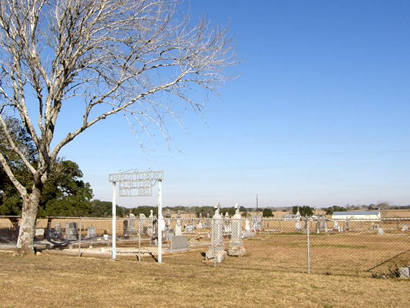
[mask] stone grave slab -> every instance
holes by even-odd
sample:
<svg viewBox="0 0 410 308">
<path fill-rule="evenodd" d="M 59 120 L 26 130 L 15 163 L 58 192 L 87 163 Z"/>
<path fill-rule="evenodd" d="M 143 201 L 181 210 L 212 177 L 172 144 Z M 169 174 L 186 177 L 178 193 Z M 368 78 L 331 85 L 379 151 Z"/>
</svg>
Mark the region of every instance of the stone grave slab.
<svg viewBox="0 0 410 308">
<path fill-rule="evenodd" d="M 188 249 L 188 241 L 186 237 L 184 236 L 180 236 L 176 235 L 171 237 L 171 241 L 170 250 L 172 252 L 180 252 L 187 251 Z"/>
</svg>

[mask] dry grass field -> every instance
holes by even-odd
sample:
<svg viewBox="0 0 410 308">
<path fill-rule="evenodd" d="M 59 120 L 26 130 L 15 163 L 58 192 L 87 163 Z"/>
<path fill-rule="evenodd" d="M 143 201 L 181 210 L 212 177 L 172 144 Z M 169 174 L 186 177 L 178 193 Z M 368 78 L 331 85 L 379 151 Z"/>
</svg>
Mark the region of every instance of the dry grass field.
<svg viewBox="0 0 410 308">
<path fill-rule="evenodd" d="M 122 307 L 137 306 L 162 307 L 171 305 L 186 307 L 212 307 L 235 306 L 247 307 L 264 306 L 291 307 L 295 306 L 312 307 L 369 307 L 408 307 L 410 300 L 410 284 L 409 280 L 391 279 L 378 279 L 360 276 L 349 276 L 349 272 L 356 267 L 363 268 L 379 261 L 380 252 L 392 247 L 386 237 L 374 238 L 355 246 L 356 239 L 329 242 L 326 236 L 318 235 L 312 238 L 312 275 L 305 274 L 306 258 L 305 240 L 303 236 L 285 235 L 261 235 L 245 241 L 248 254 L 241 258 L 228 258 L 216 267 L 211 264 L 203 262 L 200 254 L 205 248 L 193 249 L 188 253 L 165 255 L 163 259 L 164 264 L 158 265 L 150 258 L 145 258 L 139 264 L 135 259 L 125 258 L 115 261 L 104 258 L 74 257 L 44 253 L 39 256 L 17 257 L 10 253 L 0 252 L 0 307 Z M 327 269 L 344 268 L 346 275 L 341 272 L 329 273 Z M 390 250 L 384 257 L 395 252 Z M 327 275 L 320 274 L 324 269 Z"/>
</svg>

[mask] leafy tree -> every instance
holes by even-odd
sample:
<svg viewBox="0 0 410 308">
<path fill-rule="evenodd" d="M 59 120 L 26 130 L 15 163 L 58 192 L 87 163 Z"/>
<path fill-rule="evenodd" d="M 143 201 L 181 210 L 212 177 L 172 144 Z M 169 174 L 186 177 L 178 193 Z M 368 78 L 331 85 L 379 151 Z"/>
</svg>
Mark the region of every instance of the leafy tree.
<svg viewBox="0 0 410 308">
<path fill-rule="evenodd" d="M 112 215 L 112 202 L 107 201 L 93 200 L 90 204 L 90 210 L 88 214 L 88 216 L 95 217 L 111 217 Z M 128 215 L 130 211 L 131 210 L 117 205 L 116 208 L 116 212 L 117 216 L 122 217 L 124 217 Z"/>
<path fill-rule="evenodd" d="M 150 214 L 151 209 L 153 211 L 153 215 L 157 215 L 158 211 L 158 208 L 153 206 L 139 206 L 139 207 L 131 209 L 132 213 L 137 216 L 141 213 L 143 213 L 147 218 Z"/>
<path fill-rule="evenodd" d="M 164 132 L 164 115 L 174 116 L 173 107 L 175 101 L 182 101 L 199 110 L 202 104 L 192 98 L 192 92 L 206 94 L 225 79 L 223 69 L 232 63 L 230 46 L 225 29 L 210 29 L 206 20 L 196 24 L 187 19 L 181 21 L 176 1 L 158 0 L 121 0 L 57 1 L 34 1 L 2 1 L 0 12 L 0 58 L 2 66 L 0 72 L 0 128 L 5 136 L 3 140 L 28 171 L 29 178 L 25 182 L 20 179 L 18 169 L 11 164 L 8 153 L 0 151 L 0 164 L 22 199 L 22 215 L 17 246 L 22 252 L 34 252 L 33 243 L 35 224 L 45 185 L 56 164 L 61 149 L 91 127 L 105 119 L 121 112 L 132 119 L 145 130 L 151 124 L 157 125 Z M 11 130 L 4 117 L 14 112 L 35 146 L 36 163 L 30 160 L 31 155 L 15 144 Z M 55 132 L 59 119 L 68 116 L 79 125 L 60 139 L 56 139 Z M 66 105 L 79 104 L 83 102 L 84 108 L 75 108 L 76 114 L 64 114 Z"/>
<path fill-rule="evenodd" d="M 40 203 L 39 216 L 85 216 L 89 214 L 90 210 L 90 201 L 92 197 L 92 190 L 89 183 L 84 183 L 81 179 L 83 174 L 76 163 L 68 160 L 60 160 L 53 169 L 43 189 L 43 194 Z"/>
<path fill-rule="evenodd" d="M 17 148 L 22 152 L 26 153 L 28 161 L 33 164 L 36 164 L 37 158 L 34 145 L 26 131 L 16 118 L 6 117 L 4 120 L 10 131 L 8 136 L 6 136 L 0 128 L 0 151 L 7 162 L 18 181 L 28 189 L 32 184 L 28 169 L 27 168 L 19 156 L 15 153 L 10 145 L 10 142 Z M 15 187 L 3 168 L 0 168 L 0 215 L 19 215 L 21 212 L 21 199 Z M 7 138 L 8 138 L 12 141 L 8 142 Z"/>
<path fill-rule="evenodd" d="M 198 218 L 202 213 L 202 217 L 207 217 L 208 213 L 211 218 L 213 215 L 215 210 L 214 207 L 210 206 L 204 206 L 200 207 L 195 207 L 195 213 Z"/>
<path fill-rule="evenodd" d="M 223 208 L 221 209 L 221 213 L 225 214 L 227 212 L 229 216 L 233 216 L 235 213 L 236 209 L 234 207 L 230 207 L 228 208 Z"/>
<path fill-rule="evenodd" d="M 92 191 L 88 183 L 84 183 L 81 179 L 83 175 L 77 164 L 71 161 L 59 159 L 56 162 L 49 177 L 45 183 L 43 189 L 43 193 L 39 202 L 40 207 L 39 212 L 39 216 L 56 215 L 67 215 L 86 214 L 89 206 L 89 202 L 92 197 Z M 22 199 L 12 182 L 3 169 L 0 169 L 0 214 L 5 215 L 21 215 Z M 8 117 L 4 120 L 10 131 L 10 137 L 14 145 L 19 148 L 22 152 L 28 153 L 32 165 L 38 165 L 38 156 L 36 155 L 35 146 L 25 128 L 21 125 L 17 119 Z M 0 130 L 0 149 L 6 159 L 8 164 L 16 175 L 20 183 L 29 189 L 32 184 L 30 173 L 21 158 L 12 151 L 9 143 L 5 142 L 6 136 L 2 130 Z M 77 210 L 72 208 L 77 207 Z"/>
<path fill-rule="evenodd" d="M 376 205 L 372 203 L 372 205 L 371 203 L 368 207 L 367 206 L 368 210 L 373 210 L 377 209 L 377 206 Z"/>
<path fill-rule="evenodd" d="M 89 183 L 84 183 L 81 179 L 83 175 L 77 164 L 68 160 L 59 160 L 49 177 L 43 188 L 43 194 L 39 206 L 39 216 L 87 216 L 90 212 L 90 201 L 92 197 L 92 190 Z M 0 214 L 5 215 L 20 215 L 22 205 L 22 201 L 16 189 L 5 175 L 0 173 L 1 182 L 0 185 L 1 189 L 4 193 L 2 195 L 0 209 Z M 24 178 L 22 171 L 21 179 Z M 26 176 L 27 180 L 30 177 Z"/>
<path fill-rule="evenodd" d="M 334 206 L 326 208 L 325 211 L 326 211 L 326 215 L 332 215 L 334 211 L 335 212 L 346 211 L 348 210 L 345 208 L 340 206 L 334 205 Z"/>
<path fill-rule="evenodd" d="M 244 216 L 247 216 L 248 214 L 248 209 L 242 206 L 240 206 L 240 209 L 239 207 L 241 214 L 242 212 Z"/>
<path fill-rule="evenodd" d="M 376 208 L 380 210 L 390 209 L 389 208 L 391 207 L 389 203 L 387 202 L 382 202 L 378 204 L 377 204 Z"/>
<path fill-rule="evenodd" d="M 272 209 L 266 208 L 263 210 L 263 217 L 272 217 L 274 216 L 272 212 Z"/>
<path fill-rule="evenodd" d="M 300 215 L 304 217 L 308 217 L 313 215 L 314 209 L 312 207 L 306 206 L 300 206 L 302 207 L 297 206 L 293 206 L 292 209 L 292 213 L 294 214 L 298 213 L 297 212 L 299 208 Z"/>
</svg>

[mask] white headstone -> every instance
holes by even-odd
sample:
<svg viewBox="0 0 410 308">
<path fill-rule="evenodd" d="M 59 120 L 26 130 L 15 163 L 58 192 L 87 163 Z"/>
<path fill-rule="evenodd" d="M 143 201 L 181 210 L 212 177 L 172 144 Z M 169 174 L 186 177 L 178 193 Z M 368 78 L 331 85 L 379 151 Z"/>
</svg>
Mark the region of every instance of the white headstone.
<svg viewBox="0 0 410 308">
<path fill-rule="evenodd" d="M 235 205 L 236 210 L 234 215 L 231 220 L 231 239 L 229 243 L 229 246 L 228 255 L 233 256 L 243 256 L 245 253 L 245 248 L 243 247 L 242 236 L 242 222 L 241 215 L 240 213 L 238 204 Z"/>
<path fill-rule="evenodd" d="M 250 232 L 251 231 L 250 222 L 248 218 L 246 218 L 245 223 L 245 231 Z"/>
<path fill-rule="evenodd" d="M 181 236 L 182 234 L 182 221 L 181 216 L 179 211 L 178 211 L 176 223 L 175 230 L 175 236 Z"/>
<path fill-rule="evenodd" d="M 134 214 L 132 213 L 130 213 L 129 218 L 129 220 L 127 228 L 127 233 L 130 234 L 136 234 L 137 230 L 136 229 L 136 218 Z"/>
<path fill-rule="evenodd" d="M 231 231 L 231 223 L 230 218 L 228 212 L 225 213 L 224 222 L 224 232 L 226 233 L 230 233 Z"/>
<path fill-rule="evenodd" d="M 37 229 L 36 227 L 35 232 L 35 237 L 40 240 L 44 239 L 45 230 L 43 228 L 39 228 Z"/>
<path fill-rule="evenodd" d="M 410 266 L 405 266 L 407 267 L 402 267 L 398 269 L 399 273 L 399 277 L 401 278 L 408 279 L 410 278 Z"/>
<path fill-rule="evenodd" d="M 295 224 L 295 230 L 297 231 L 301 231 L 302 230 L 301 221 L 299 220 L 297 220 Z"/>
<path fill-rule="evenodd" d="M 139 217 L 138 230 L 140 235 L 143 235 L 144 233 L 144 226 L 146 218 L 145 214 L 141 213 L 140 212 Z"/>
<path fill-rule="evenodd" d="M 208 250 L 206 254 L 206 259 L 213 259 L 218 263 L 222 262 L 225 257 L 226 253 L 224 249 L 223 234 L 223 218 L 220 214 L 220 208 L 219 203 L 216 208 L 215 213 L 212 219 L 211 230 L 211 245 Z"/>
<path fill-rule="evenodd" d="M 88 239 L 97 237 L 96 227 L 94 226 L 90 226 L 89 228 L 88 226 L 87 233 L 87 237 Z"/>
<path fill-rule="evenodd" d="M 155 218 L 153 214 L 153 210 L 150 210 L 150 214 L 148 218 L 149 220 L 149 224 L 148 229 L 147 231 L 148 235 L 152 237 L 153 236 L 155 231 L 154 230 L 154 222 Z"/>
</svg>

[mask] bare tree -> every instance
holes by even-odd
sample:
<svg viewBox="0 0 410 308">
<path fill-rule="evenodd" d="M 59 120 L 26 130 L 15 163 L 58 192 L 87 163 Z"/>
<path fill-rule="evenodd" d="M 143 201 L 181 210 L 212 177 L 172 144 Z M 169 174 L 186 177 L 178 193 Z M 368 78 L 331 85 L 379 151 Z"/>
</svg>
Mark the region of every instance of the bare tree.
<svg viewBox="0 0 410 308">
<path fill-rule="evenodd" d="M 180 16 L 179 3 L 163 0 L 1 0 L 0 5 L 0 124 L 9 147 L 21 160 L 32 176 L 32 187 L 26 187 L 19 182 L 10 166 L 5 153 L 0 153 L 1 166 L 20 194 L 23 204 L 21 221 L 17 247 L 26 252 L 33 251 L 34 231 L 39 202 L 44 184 L 61 149 L 83 132 L 97 123 L 119 112 L 127 113 L 144 129 L 149 121 L 163 128 L 163 115 L 174 113 L 169 101 L 184 101 L 196 108 L 201 106 L 191 95 L 197 88 L 207 92 L 224 80 L 223 68 L 230 64 L 231 52 L 225 29 L 211 29 L 205 20 L 195 24 L 187 18 Z M 37 160 L 34 164 L 14 141 L 5 118 L 11 113 L 17 115 L 36 147 Z M 63 116 L 62 107 L 67 104 L 76 107 L 79 126 L 60 140 L 53 140 L 58 118 Z"/>
</svg>

